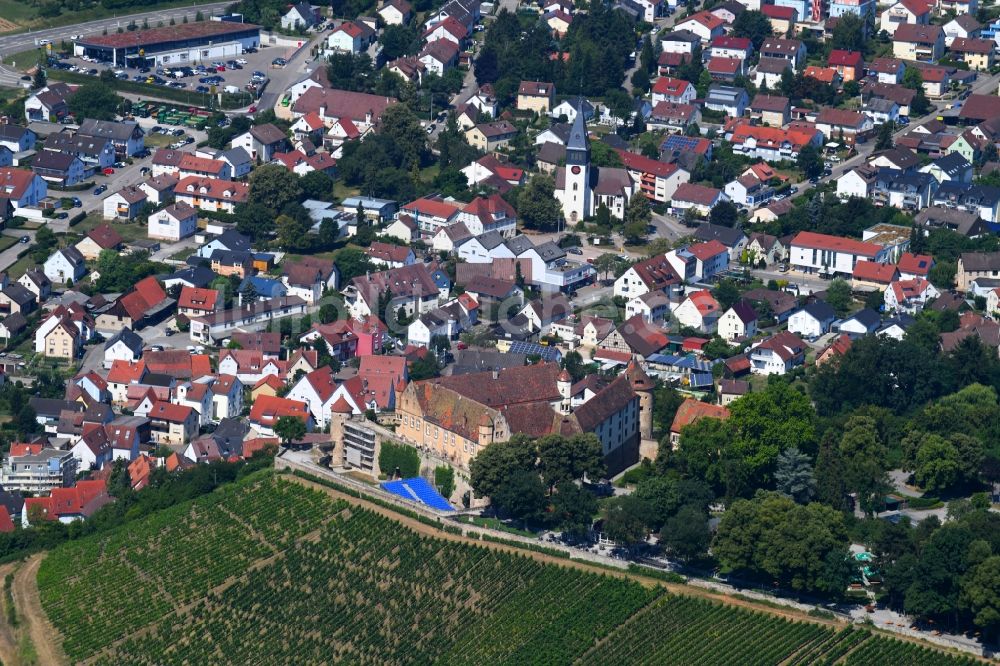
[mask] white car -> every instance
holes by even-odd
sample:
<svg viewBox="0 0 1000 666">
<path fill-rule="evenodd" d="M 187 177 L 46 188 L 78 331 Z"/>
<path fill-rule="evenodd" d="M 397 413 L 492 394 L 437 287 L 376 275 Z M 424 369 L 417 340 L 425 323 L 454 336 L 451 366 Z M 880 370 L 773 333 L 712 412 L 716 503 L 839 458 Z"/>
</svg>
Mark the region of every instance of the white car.
<svg viewBox="0 0 1000 666">
<path fill-rule="evenodd" d="M 75 34 L 70 36 L 71 41 L 77 41 L 83 38 L 83 34 Z"/>
<path fill-rule="evenodd" d="M 239 58 L 235 60 L 237 61 L 236 62 L 241 65 L 247 65 L 248 61 L 244 58 Z"/>
<path fill-rule="evenodd" d="M 48 45 L 52 43 L 52 41 L 48 39 L 42 39 L 38 40 L 38 46 L 43 46 Z"/>
</svg>

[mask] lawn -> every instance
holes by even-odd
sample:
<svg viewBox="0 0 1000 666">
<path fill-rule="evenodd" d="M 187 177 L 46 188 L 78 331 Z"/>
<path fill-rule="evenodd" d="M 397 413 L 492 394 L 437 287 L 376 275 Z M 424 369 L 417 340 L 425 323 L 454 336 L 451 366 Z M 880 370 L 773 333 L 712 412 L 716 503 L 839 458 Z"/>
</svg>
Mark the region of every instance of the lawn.
<svg viewBox="0 0 1000 666">
<path fill-rule="evenodd" d="M 13 237 L 9 236 L 0 236 L 0 252 L 4 251 L 17 243 L 17 239 Z"/>
<path fill-rule="evenodd" d="M 28 255 L 18 260 L 7 269 L 7 274 L 11 280 L 15 280 L 23 276 L 26 271 L 34 265 L 34 263 Z"/>
<path fill-rule="evenodd" d="M 156 133 L 148 133 L 145 137 L 145 146 L 149 148 L 159 148 L 166 147 L 176 142 L 179 138 L 168 135 Z"/>
<path fill-rule="evenodd" d="M 147 238 L 147 225 L 136 223 L 126 223 L 109 222 L 105 220 L 99 215 L 91 215 L 75 226 L 71 228 L 71 232 L 84 235 L 100 224 L 108 223 L 116 231 L 120 234 L 124 241 L 129 242 Z"/>
<path fill-rule="evenodd" d="M 37 48 L 33 48 L 6 56 L 4 56 L 4 63 L 10 63 L 12 67 L 24 71 L 36 65 L 41 57 L 41 49 Z M 6 4 L 4 0 L 0 0 L 0 8 Z"/>
</svg>

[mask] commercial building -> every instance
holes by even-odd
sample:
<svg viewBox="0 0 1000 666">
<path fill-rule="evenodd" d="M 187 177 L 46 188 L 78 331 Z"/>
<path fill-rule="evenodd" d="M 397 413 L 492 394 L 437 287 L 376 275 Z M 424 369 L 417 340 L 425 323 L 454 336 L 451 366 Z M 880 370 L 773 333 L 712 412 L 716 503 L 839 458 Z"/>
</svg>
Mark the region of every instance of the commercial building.
<svg viewBox="0 0 1000 666">
<path fill-rule="evenodd" d="M 248 48 L 260 47 L 260 27 L 256 25 L 221 21 L 205 21 L 115 34 L 86 36 L 75 42 L 73 51 L 76 56 L 86 55 L 117 66 L 190 64 L 227 58 L 241 54 Z"/>
</svg>

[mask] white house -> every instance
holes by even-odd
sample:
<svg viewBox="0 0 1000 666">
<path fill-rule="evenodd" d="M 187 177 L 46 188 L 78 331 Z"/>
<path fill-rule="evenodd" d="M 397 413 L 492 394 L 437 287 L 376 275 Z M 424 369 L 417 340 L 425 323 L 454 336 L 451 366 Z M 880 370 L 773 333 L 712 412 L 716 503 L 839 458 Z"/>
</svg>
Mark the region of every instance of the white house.
<svg viewBox="0 0 1000 666">
<path fill-rule="evenodd" d="M 185 203 L 181 202 L 170 205 L 148 217 L 148 238 L 175 241 L 192 236 L 197 230 L 197 210 Z"/>
<path fill-rule="evenodd" d="M 814 301 L 791 315 L 788 320 L 788 330 L 806 339 L 815 339 L 829 331 L 831 326 L 836 319 L 836 315 L 832 307 L 822 301 Z"/>
<path fill-rule="evenodd" d="M 864 308 L 842 322 L 839 327 L 840 333 L 845 333 L 854 337 L 859 337 L 869 335 L 875 332 L 881 324 L 881 318 L 879 314 L 870 308 Z"/>
<path fill-rule="evenodd" d="M 863 259 L 879 263 L 886 263 L 889 258 L 889 249 L 873 243 L 806 231 L 802 231 L 791 241 L 790 254 L 790 263 L 798 270 L 811 273 L 816 272 L 831 274 L 853 275 L 855 263 Z"/>
<path fill-rule="evenodd" d="M 291 7 L 281 18 L 281 27 L 286 30 L 308 29 L 317 23 L 317 12 L 307 3 L 299 3 Z"/>
<path fill-rule="evenodd" d="M 43 271 L 48 279 L 54 283 L 65 283 L 69 280 L 77 281 L 85 275 L 86 269 L 84 257 L 76 248 L 71 246 L 56 251 L 44 262 Z"/>
<path fill-rule="evenodd" d="M 105 198 L 103 202 L 103 218 L 109 220 L 119 220 L 130 221 L 136 218 L 147 201 L 147 196 L 144 190 L 134 186 L 127 186 Z"/>
<path fill-rule="evenodd" d="M 45 180 L 41 177 L 29 170 L 10 167 L 0 167 L 0 195 L 9 199 L 15 208 L 30 207 L 37 206 L 39 202 L 47 196 L 47 185 Z"/>
<path fill-rule="evenodd" d="M 758 317 L 753 307 L 748 301 L 741 299 L 734 304 L 719 318 L 717 326 L 717 334 L 724 339 L 731 342 L 736 340 L 753 338 L 757 331 L 756 324 Z"/>
<path fill-rule="evenodd" d="M 753 346 L 750 353 L 751 373 L 756 374 L 770 375 L 772 374 L 783 375 L 804 362 L 805 344 L 798 336 L 788 331 L 783 331 Z"/>
<path fill-rule="evenodd" d="M 626 303 L 626 320 L 638 315 L 648 323 L 660 322 L 669 316 L 671 303 L 668 295 L 661 291 L 651 291 L 633 298 Z"/>
<path fill-rule="evenodd" d="M 674 316 L 681 325 L 706 333 L 715 331 L 721 312 L 721 306 L 708 290 L 701 290 L 690 293 L 686 299 L 674 310 Z"/>
<path fill-rule="evenodd" d="M 126 326 L 104 343 L 104 368 L 110 368 L 118 360 L 130 363 L 138 360 L 142 355 L 144 343 L 141 337 Z"/>
<path fill-rule="evenodd" d="M 886 312 L 901 312 L 909 314 L 915 314 L 922 310 L 927 302 L 940 296 L 940 292 L 927 280 L 922 278 L 898 280 L 891 283 L 884 293 Z"/>
</svg>

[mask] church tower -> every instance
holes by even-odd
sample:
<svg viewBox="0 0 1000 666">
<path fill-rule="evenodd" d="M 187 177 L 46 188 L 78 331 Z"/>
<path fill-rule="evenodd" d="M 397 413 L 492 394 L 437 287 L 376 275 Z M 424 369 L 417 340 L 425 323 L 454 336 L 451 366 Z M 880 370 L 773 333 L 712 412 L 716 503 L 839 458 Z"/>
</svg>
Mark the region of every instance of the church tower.
<svg viewBox="0 0 1000 666">
<path fill-rule="evenodd" d="M 564 215 L 567 221 L 574 224 L 581 221 L 592 214 L 592 192 L 590 186 L 590 162 L 589 143 L 583 111 L 582 101 L 578 99 L 575 107 L 576 113 L 566 146 L 566 160 L 564 184 L 564 191 L 562 199 Z"/>
</svg>

